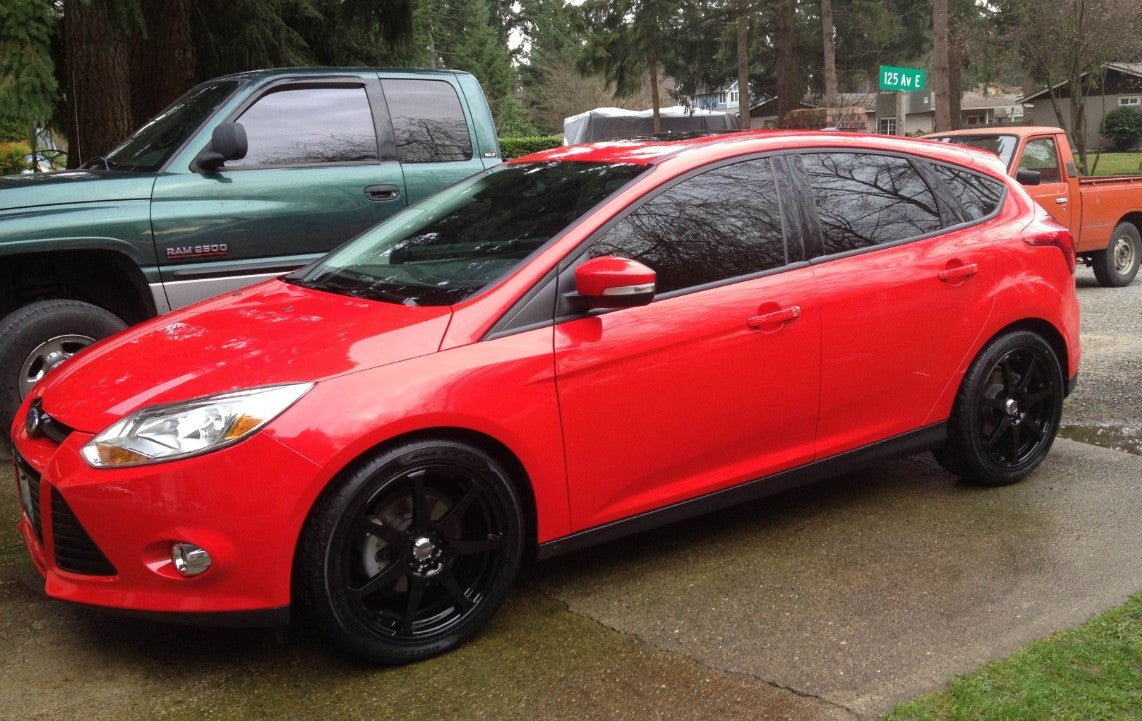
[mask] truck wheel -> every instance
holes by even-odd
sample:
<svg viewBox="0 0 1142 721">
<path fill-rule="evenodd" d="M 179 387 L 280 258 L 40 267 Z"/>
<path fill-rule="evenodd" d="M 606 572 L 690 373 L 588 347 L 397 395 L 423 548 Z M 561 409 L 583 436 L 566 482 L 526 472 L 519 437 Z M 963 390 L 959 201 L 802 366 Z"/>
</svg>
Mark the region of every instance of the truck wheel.
<svg viewBox="0 0 1142 721">
<path fill-rule="evenodd" d="M 54 367 L 92 343 L 127 327 L 121 319 L 100 307 L 74 300 L 47 300 L 33 303 L 18 309 L 0 320 L 0 422 L 3 431 L 0 435 L 6 436 L 19 405 L 39 379 Z"/>
<path fill-rule="evenodd" d="M 1114 229 L 1108 248 L 1091 254 L 1095 276 L 1100 284 L 1105 287 L 1123 287 L 1129 285 L 1137 273 L 1142 255 L 1142 238 L 1137 227 L 1129 222 L 1122 222 Z"/>
</svg>

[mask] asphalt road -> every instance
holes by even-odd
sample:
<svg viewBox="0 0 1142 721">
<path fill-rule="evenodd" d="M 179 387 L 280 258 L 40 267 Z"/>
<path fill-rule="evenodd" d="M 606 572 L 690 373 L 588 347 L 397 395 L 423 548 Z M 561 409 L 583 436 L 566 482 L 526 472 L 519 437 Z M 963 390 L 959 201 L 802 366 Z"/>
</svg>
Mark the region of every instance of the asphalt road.
<svg viewBox="0 0 1142 721">
<path fill-rule="evenodd" d="M 966 487 L 922 455 L 884 464 L 807 488 L 539 565 L 520 580 L 503 610 L 477 640 L 453 654 L 409 667 L 377 670 L 344 659 L 307 628 L 240 631 L 178 627 L 123 619 L 45 599 L 38 593 L 13 527 L 17 512 L 13 483 L 0 486 L 0 719 L 306 719 L 391 717 L 405 719 L 844 719 L 873 716 L 897 702 L 939 687 L 951 677 L 1120 603 L 1142 584 L 1142 457 L 1061 438 L 1042 467 L 1019 485 L 996 489 Z M 1068 433 L 1122 448 L 1142 446 L 1142 281 L 1123 291 L 1097 288 L 1089 271 L 1079 271 L 1079 294 L 1084 313 L 1084 361 L 1079 388 L 1065 406 Z"/>
</svg>

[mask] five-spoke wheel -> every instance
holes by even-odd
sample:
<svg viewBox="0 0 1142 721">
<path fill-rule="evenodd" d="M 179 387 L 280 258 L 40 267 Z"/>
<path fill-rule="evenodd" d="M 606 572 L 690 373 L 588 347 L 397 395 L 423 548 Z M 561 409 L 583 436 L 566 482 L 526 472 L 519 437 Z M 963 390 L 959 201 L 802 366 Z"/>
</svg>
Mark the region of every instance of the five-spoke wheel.
<svg viewBox="0 0 1142 721">
<path fill-rule="evenodd" d="M 1039 465 L 1051 447 L 1061 418 L 1064 384 L 1060 363 L 1053 349 L 1040 335 L 1027 331 L 1015 331 L 993 340 L 974 361 L 963 381 L 950 418 L 947 444 L 935 454 L 943 466 L 968 479 L 991 485 L 1001 485 L 1018 481 Z"/>
<path fill-rule="evenodd" d="M 333 639 L 351 651 L 375 662 L 404 663 L 435 655 L 459 645 L 482 626 L 502 602 L 520 564 L 522 553 L 522 510 L 518 494 L 506 469 L 494 458 L 475 446 L 443 440 L 413 443 L 383 452 L 349 473 L 321 497 L 307 524 L 299 562 L 299 581 L 308 606 Z"/>
</svg>

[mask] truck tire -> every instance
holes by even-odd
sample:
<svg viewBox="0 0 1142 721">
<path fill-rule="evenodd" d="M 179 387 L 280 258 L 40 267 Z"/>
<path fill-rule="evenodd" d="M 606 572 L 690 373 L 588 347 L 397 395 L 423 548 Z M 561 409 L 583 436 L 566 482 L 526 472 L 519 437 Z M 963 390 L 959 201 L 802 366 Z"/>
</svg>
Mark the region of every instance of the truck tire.
<svg viewBox="0 0 1142 721">
<path fill-rule="evenodd" d="M 1109 245 L 1106 249 L 1091 254 L 1092 266 L 1099 284 L 1105 287 L 1123 287 L 1129 285 L 1137 273 L 1142 255 L 1142 238 L 1137 227 L 1131 222 L 1121 222 L 1114 228 Z"/>
<path fill-rule="evenodd" d="M 35 302 L 14 311 L 0 320 L 0 411 L 1 435 L 6 438 L 19 405 L 35 383 L 49 370 L 97 340 L 104 338 L 126 327 L 121 319 L 103 308 L 79 301 L 58 299 Z"/>
</svg>

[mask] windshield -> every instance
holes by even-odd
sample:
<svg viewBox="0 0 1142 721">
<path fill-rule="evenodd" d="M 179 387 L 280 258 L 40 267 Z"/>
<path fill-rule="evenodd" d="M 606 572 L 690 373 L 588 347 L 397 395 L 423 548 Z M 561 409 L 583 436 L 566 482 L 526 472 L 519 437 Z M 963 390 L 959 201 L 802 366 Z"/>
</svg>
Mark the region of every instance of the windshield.
<svg viewBox="0 0 1142 721">
<path fill-rule="evenodd" d="M 947 136 L 930 138 L 938 141 L 969 146 L 986 150 L 998 155 L 1006 167 L 1010 170 L 1012 160 L 1018 141 L 1017 136 L 1011 135 L 965 135 L 963 136 Z"/>
<path fill-rule="evenodd" d="M 194 87 L 146 124 L 106 156 L 109 169 L 151 172 L 159 170 L 164 163 L 238 87 L 238 80 L 224 80 L 205 83 Z"/>
<path fill-rule="evenodd" d="M 564 162 L 545 162 L 519 165 L 501 165 L 444 190 L 407 209 L 334 252 L 315 265 L 284 278 L 289 283 L 342 294 L 408 305 L 450 305 L 468 298 L 510 273 L 528 256 L 647 168 L 638 165 Z"/>
</svg>

